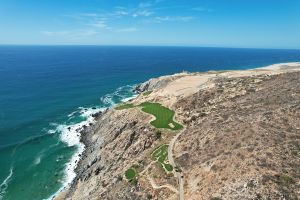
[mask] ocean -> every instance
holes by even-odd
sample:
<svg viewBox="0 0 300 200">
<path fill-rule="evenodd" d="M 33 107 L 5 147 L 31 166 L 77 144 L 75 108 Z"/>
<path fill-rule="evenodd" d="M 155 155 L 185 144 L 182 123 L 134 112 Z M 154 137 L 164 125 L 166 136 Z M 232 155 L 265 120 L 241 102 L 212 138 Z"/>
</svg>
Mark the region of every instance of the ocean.
<svg viewBox="0 0 300 200">
<path fill-rule="evenodd" d="M 150 78 L 185 71 L 193 72 L 198 71 L 238 69 L 246 69 L 260 67 L 276 63 L 300 61 L 300 50 L 241 49 L 227 48 L 170 47 L 88 46 L 0 46 L 0 196 L 0 200 L 33 200 L 50 199 L 62 188 L 70 183 L 75 176 L 74 170 L 77 161 L 84 148 L 80 141 L 79 129 L 83 126 L 93 122 L 91 114 L 115 105 L 134 96 L 133 89 L 136 84 L 146 81 Z"/>
</svg>

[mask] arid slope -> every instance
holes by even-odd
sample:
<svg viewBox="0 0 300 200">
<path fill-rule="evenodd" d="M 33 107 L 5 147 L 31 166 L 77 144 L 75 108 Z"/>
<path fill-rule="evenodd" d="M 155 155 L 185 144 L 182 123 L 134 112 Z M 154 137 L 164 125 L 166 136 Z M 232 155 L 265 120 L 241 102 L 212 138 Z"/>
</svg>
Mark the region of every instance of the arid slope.
<svg viewBox="0 0 300 200">
<path fill-rule="evenodd" d="M 145 102 L 157 102 L 175 111 L 175 119 L 186 127 L 182 131 L 158 130 L 149 124 L 153 117 L 143 112 L 138 107 L 122 110 L 110 109 L 98 116 L 95 124 L 86 128 L 82 135 L 82 139 L 86 146 L 86 150 L 79 163 L 77 170 L 78 175 L 72 186 L 59 195 L 58 199 L 86 200 L 91 199 L 110 199 L 114 200 L 127 199 L 151 199 L 174 200 L 179 198 L 178 171 L 183 181 L 183 194 L 182 198 L 190 200 L 200 200 L 283 199 L 291 199 L 295 200 L 300 198 L 300 92 L 300 63 L 276 65 L 270 68 L 242 71 L 211 72 L 189 74 L 185 73 L 153 79 L 137 87 L 138 92 L 153 91 L 148 95 L 140 95 L 131 102 L 136 105 Z M 174 172 L 166 173 L 161 166 L 151 158 L 151 154 L 159 145 L 171 143 L 173 147 L 173 153 L 169 151 L 175 163 Z M 125 171 L 133 166 L 138 172 L 137 182 L 128 182 L 125 177 Z"/>
<path fill-rule="evenodd" d="M 217 87 L 206 91 L 200 91 L 191 97 L 180 100 L 176 105 L 176 109 L 181 109 L 187 124 L 187 130 L 180 136 L 176 148 L 177 160 L 185 173 L 186 195 L 189 199 L 212 199 L 213 197 L 221 199 L 299 199 L 300 153 L 300 72 L 279 75 L 237 78 L 216 80 Z"/>
</svg>

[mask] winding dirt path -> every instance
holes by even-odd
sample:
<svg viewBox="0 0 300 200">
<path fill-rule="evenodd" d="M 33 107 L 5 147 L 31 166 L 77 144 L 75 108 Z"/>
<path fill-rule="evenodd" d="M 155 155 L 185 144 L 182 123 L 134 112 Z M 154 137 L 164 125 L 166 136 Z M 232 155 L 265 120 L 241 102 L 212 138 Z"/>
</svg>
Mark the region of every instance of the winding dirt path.
<svg viewBox="0 0 300 200">
<path fill-rule="evenodd" d="M 168 153 L 168 159 L 170 164 L 175 167 L 176 165 L 174 160 L 173 149 L 176 142 L 179 137 L 186 129 L 186 127 L 184 127 L 171 141 L 169 144 Z M 179 186 L 179 200 L 184 200 L 184 182 L 182 173 L 178 172 L 175 171 L 174 173 L 178 180 Z"/>
<path fill-rule="evenodd" d="M 154 189 L 158 189 L 167 188 L 174 192 L 178 194 L 178 190 L 171 185 L 167 184 L 163 185 L 160 185 L 160 186 L 156 184 L 154 180 L 149 176 L 147 176 L 148 179 L 151 185 Z"/>
<path fill-rule="evenodd" d="M 152 161 L 151 163 L 147 165 L 145 169 L 141 172 L 140 173 L 141 175 L 145 173 L 147 170 L 148 172 L 148 170 L 151 166 L 153 164 L 157 162 L 158 161 Z"/>
<path fill-rule="evenodd" d="M 179 200 L 184 200 L 184 183 L 183 176 L 182 172 L 176 172 L 175 170 L 174 174 L 175 178 L 176 176 L 178 180 L 179 190 L 175 189 L 173 186 L 168 184 L 160 186 L 156 185 L 153 179 L 147 175 L 147 177 L 151 184 L 154 189 L 167 188 L 168 188 L 178 194 L 179 192 Z M 176 166 L 174 159 L 173 150 L 175 144 L 180 135 L 186 130 L 186 127 L 184 125 L 183 128 L 179 133 L 177 133 L 175 137 L 170 141 L 168 151 L 168 159 L 170 164 L 174 167 Z M 140 110 L 140 111 L 145 113 L 151 115 L 152 119 L 149 123 L 150 125 L 153 120 L 156 120 L 156 118 L 153 114 L 145 112 L 141 109 Z M 149 167 L 156 161 L 152 162 L 140 173 L 142 174 L 146 172 L 149 168 Z M 173 117 L 173 122 L 176 122 L 175 117 L 175 113 Z"/>
</svg>

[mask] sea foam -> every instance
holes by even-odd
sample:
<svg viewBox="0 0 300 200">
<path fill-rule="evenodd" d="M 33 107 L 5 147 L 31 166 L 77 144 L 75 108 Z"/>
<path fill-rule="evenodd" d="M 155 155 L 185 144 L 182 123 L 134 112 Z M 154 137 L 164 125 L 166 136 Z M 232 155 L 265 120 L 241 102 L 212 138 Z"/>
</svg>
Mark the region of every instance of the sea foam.
<svg viewBox="0 0 300 200">
<path fill-rule="evenodd" d="M 92 115 L 102 111 L 106 109 L 104 108 L 95 108 L 97 107 L 89 108 L 80 107 L 79 106 L 78 111 L 74 112 L 67 116 L 69 117 L 73 117 L 73 116 L 76 112 L 79 113 L 81 117 L 85 119 L 84 121 L 74 124 L 63 124 L 57 125 L 56 130 L 52 130 L 48 131 L 49 133 L 58 132 L 60 133 L 60 137 L 61 141 L 68 145 L 69 147 L 76 146 L 77 148 L 76 152 L 74 154 L 71 159 L 66 165 L 65 174 L 66 174 L 62 182 L 63 184 L 60 190 L 58 191 L 47 200 L 53 199 L 57 194 L 70 185 L 76 176 L 76 172 L 75 171 L 77 164 L 80 159 L 80 157 L 83 152 L 85 148 L 83 143 L 81 143 L 81 136 L 80 132 L 85 128 L 83 127 L 87 127 L 94 123 L 95 121 Z"/>
<path fill-rule="evenodd" d="M 9 182 L 13 174 L 13 168 L 11 167 L 8 175 L 5 179 L 0 185 L 0 200 L 2 200 L 7 188 Z"/>
<path fill-rule="evenodd" d="M 127 85 L 118 88 L 112 93 L 107 94 L 101 97 L 100 100 L 102 104 L 104 104 L 105 107 L 111 107 L 121 102 L 125 102 L 137 96 L 135 94 L 133 91 L 135 85 Z"/>
<path fill-rule="evenodd" d="M 138 96 L 134 94 L 133 91 L 134 86 L 129 85 L 120 87 L 114 92 L 106 95 L 100 98 L 101 103 L 104 107 L 93 107 L 87 108 L 83 107 L 79 107 L 78 110 L 71 113 L 67 116 L 71 119 L 75 117 L 78 113 L 84 120 L 84 121 L 78 123 L 72 124 L 61 124 L 59 125 L 54 123 L 50 124 L 56 126 L 56 130 L 49 130 L 48 133 L 51 134 L 59 131 L 61 141 L 65 143 L 71 147 L 76 145 L 77 149 L 70 161 L 66 165 L 66 174 L 62 182 L 63 184 L 60 190 L 58 190 L 55 194 L 51 196 L 48 200 L 54 199 L 54 197 L 60 193 L 64 189 L 70 186 L 70 185 L 75 178 L 76 174 L 75 170 L 81 155 L 84 151 L 85 147 L 83 143 L 81 143 L 81 132 L 84 128 L 89 126 L 95 123 L 95 119 L 94 119 L 93 115 L 99 112 L 102 112 L 108 108 L 111 107 L 120 102 L 125 102 L 130 100 Z"/>
</svg>

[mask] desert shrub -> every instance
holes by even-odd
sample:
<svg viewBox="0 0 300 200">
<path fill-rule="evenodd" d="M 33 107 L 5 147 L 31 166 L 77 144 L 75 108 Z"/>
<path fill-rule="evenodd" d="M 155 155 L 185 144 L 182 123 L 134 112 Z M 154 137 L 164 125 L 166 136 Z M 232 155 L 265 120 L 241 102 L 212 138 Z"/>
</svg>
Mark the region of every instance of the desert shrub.
<svg viewBox="0 0 300 200">
<path fill-rule="evenodd" d="M 117 181 L 122 181 L 123 179 L 123 178 L 120 174 L 117 178 Z"/>
<path fill-rule="evenodd" d="M 149 199 L 149 200 L 153 198 L 154 197 L 150 194 L 147 194 L 147 199 Z"/>
<path fill-rule="evenodd" d="M 161 131 L 157 130 L 155 133 L 155 137 L 156 139 L 160 139 L 162 134 Z"/>
<path fill-rule="evenodd" d="M 218 197 L 214 197 L 210 198 L 210 200 L 222 200 L 222 198 Z"/>
</svg>

